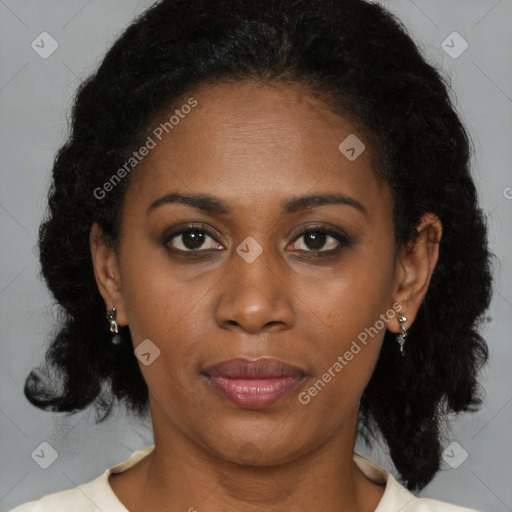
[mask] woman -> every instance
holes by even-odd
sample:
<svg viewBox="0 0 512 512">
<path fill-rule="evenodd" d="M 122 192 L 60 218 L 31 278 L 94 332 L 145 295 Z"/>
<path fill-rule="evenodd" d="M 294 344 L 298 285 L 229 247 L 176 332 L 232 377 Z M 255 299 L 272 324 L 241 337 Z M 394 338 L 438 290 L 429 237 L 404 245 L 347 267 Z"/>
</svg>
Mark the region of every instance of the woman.
<svg viewBox="0 0 512 512">
<path fill-rule="evenodd" d="M 45 410 L 75 412 L 93 404 L 107 417 L 116 399 L 138 414 L 151 413 L 155 443 L 81 487 L 48 495 L 13 510 L 194 511 L 464 511 L 469 509 L 412 495 L 432 480 L 440 466 L 440 427 L 446 414 L 470 410 L 479 403 L 477 373 L 487 358 L 487 347 L 476 328 L 489 303 L 491 283 L 485 225 L 469 170 L 469 141 L 439 73 L 425 61 L 399 22 L 381 6 L 360 0 L 207 0 L 161 0 L 135 21 L 109 51 L 97 72 L 82 85 L 75 100 L 71 135 L 55 159 L 48 217 L 40 229 L 41 264 L 48 285 L 67 317 L 46 357 L 64 383 L 60 394 L 35 371 L 28 376 L 24 393 L 33 404 Z M 383 437 L 403 485 L 376 465 L 353 452 L 357 433 Z"/>
</svg>

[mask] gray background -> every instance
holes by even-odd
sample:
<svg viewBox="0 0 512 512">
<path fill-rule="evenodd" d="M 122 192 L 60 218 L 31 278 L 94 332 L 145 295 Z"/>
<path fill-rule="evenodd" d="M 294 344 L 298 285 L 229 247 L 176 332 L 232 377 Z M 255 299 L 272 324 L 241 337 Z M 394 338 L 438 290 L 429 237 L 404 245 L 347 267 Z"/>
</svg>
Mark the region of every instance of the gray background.
<svg viewBox="0 0 512 512">
<path fill-rule="evenodd" d="M 96 427 L 90 410 L 68 418 L 40 411 L 25 400 L 22 390 L 26 375 L 41 359 L 55 319 L 55 306 L 40 279 L 36 247 L 37 230 L 42 217 L 54 153 L 65 139 L 70 103 L 78 83 L 95 68 L 122 28 L 151 2 L 147 0 L 43 0 L 0 0 L 0 262 L 0 446 L 0 509 L 6 511 L 20 503 L 94 479 L 107 468 L 127 458 L 132 451 L 152 443 L 151 426 L 126 417 L 121 410 L 103 425 Z M 476 414 L 453 418 L 448 437 L 468 452 L 468 458 L 456 470 L 443 462 L 443 470 L 421 494 L 488 511 L 512 511 L 512 452 L 511 433 L 512 403 L 510 333 L 512 326 L 512 240 L 510 228 L 512 217 L 512 152 L 511 133 L 512 99 L 511 36 L 512 0 L 391 0 L 382 2 L 399 15 L 429 60 L 443 69 L 453 82 L 454 98 L 475 143 L 474 176 L 481 195 L 481 204 L 488 216 L 491 248 L 500 261 L 496 268 L 495 293 L 485 334 L 491 349 L 490 363 L 483 376 L 487 394 L 484 407 Z M 33 40 L 45 30 L 56 39 L 60 47 L 47 59 L 43 59 L 30 47 Z M 44 470 L 30 456 L 43 440 L 51 444 L 60 455 L 54 464 Z M 440 45 L 455 30 L 470 44 L 464 53 L 454 60 Z M 386 468 L 392 468 L 383 450 L 375 450 L 371 457 Z M 456 446 L 455 457 L 460 457 L 461 449 Z M 364 454 L 370 454 L 363 446 L 358 449 Z"/>
</svg>

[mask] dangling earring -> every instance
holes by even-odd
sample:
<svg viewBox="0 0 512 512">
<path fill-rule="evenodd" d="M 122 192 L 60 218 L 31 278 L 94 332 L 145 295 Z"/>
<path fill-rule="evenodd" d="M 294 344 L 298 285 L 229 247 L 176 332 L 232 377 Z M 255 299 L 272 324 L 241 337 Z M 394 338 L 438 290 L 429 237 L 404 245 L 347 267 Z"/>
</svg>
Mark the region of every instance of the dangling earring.
<svg viewBox="0 0 512 512">
<path fill-rule="evenodd" d="M 112 337 L 112 343 L 116 345 L 120 344 L 122 340 L 121 336 L 118 333 L 118 325 L 116 320 L 117 312 L 114 306 L 111 310 L 107 311 L 106 316 L 107 320 L 110 322 L 110 331 L 116 334 Z"/>
<path fill-rule="evenodd" d="M 407 330 L 404 324 L 407 320 L 407 319 L 404 315 L 400 313 L 398 319 L 400 326 L 401 332 L 397 336 L 397 341 L 399 344 L 400 348 L 400 352 L 404 357 L 404 353 L 403 349 L 407 335 Z"/>
<path fill-rule="evenodd" d="M 118 333 L 118 325 L 116 321 L 117 312 L 114 306 L 111 310 L 107 311 L 106 316 L 107 319 L 110 323 L 110 331 L 114 333 Z"/>
</svg>

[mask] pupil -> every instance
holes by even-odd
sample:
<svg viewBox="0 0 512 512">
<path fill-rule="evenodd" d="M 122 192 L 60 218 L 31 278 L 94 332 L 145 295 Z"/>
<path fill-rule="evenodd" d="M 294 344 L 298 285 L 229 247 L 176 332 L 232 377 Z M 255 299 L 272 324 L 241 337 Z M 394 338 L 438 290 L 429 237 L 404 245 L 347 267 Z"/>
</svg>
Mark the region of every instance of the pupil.
<svg viewBox="0 0 512 512">
<path fill-rule="evenodd" d="M 319 231 L 313 231 L 306 234 L 305 238 L 305 242 L 307 246 L 311 249 L 320 249 L 324 246 L 326 234 Z"/>
<path fill-rule="evenodd" d="M 196 230 L 194 231 L 189 231 L 182 234 L 184 244 L 187 248 L 192 249 L 200 248 L 204 242 L 204 233 Z"/>
</svg>

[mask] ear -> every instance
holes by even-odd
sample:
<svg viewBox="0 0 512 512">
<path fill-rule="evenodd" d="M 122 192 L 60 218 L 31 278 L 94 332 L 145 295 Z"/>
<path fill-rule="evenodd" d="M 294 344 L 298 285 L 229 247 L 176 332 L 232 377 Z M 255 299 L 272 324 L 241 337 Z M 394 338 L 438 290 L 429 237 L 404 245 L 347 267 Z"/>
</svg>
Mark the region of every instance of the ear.
<svg viewBox="0 0 512 512">
<path fill-rule="evenodd" d="M 90 232 L 90 248 L 95 278 L 99 291 L 103 298 L 107 311 L 115 306 L 117 314 L 116 320 L 119 326 L 127 325 L 125 310 L 121 288 L 121 284 L 117 256 L 114 249 L 107 239 L 102 229 L 97 223 L 93 223 Z"/>
<path fill-rule="evenodd" d="M 432 213 L 427 213 L 422 216 L 417 226 L 417 240 L 403 249 L 396 263 L 394 301 L 402 306 L 401 312 L 407 319 L 404 324 L 407 329 L 413 324 L 420 306 L 427 292 L 439 255 L 439 246 L 442 235 L 442 225 L 438 217 Z M 400 326 L 398 322 L 398 315 L 389 321 L 388 329 L 394 332 L 400 332 Z"/>
</svg>

